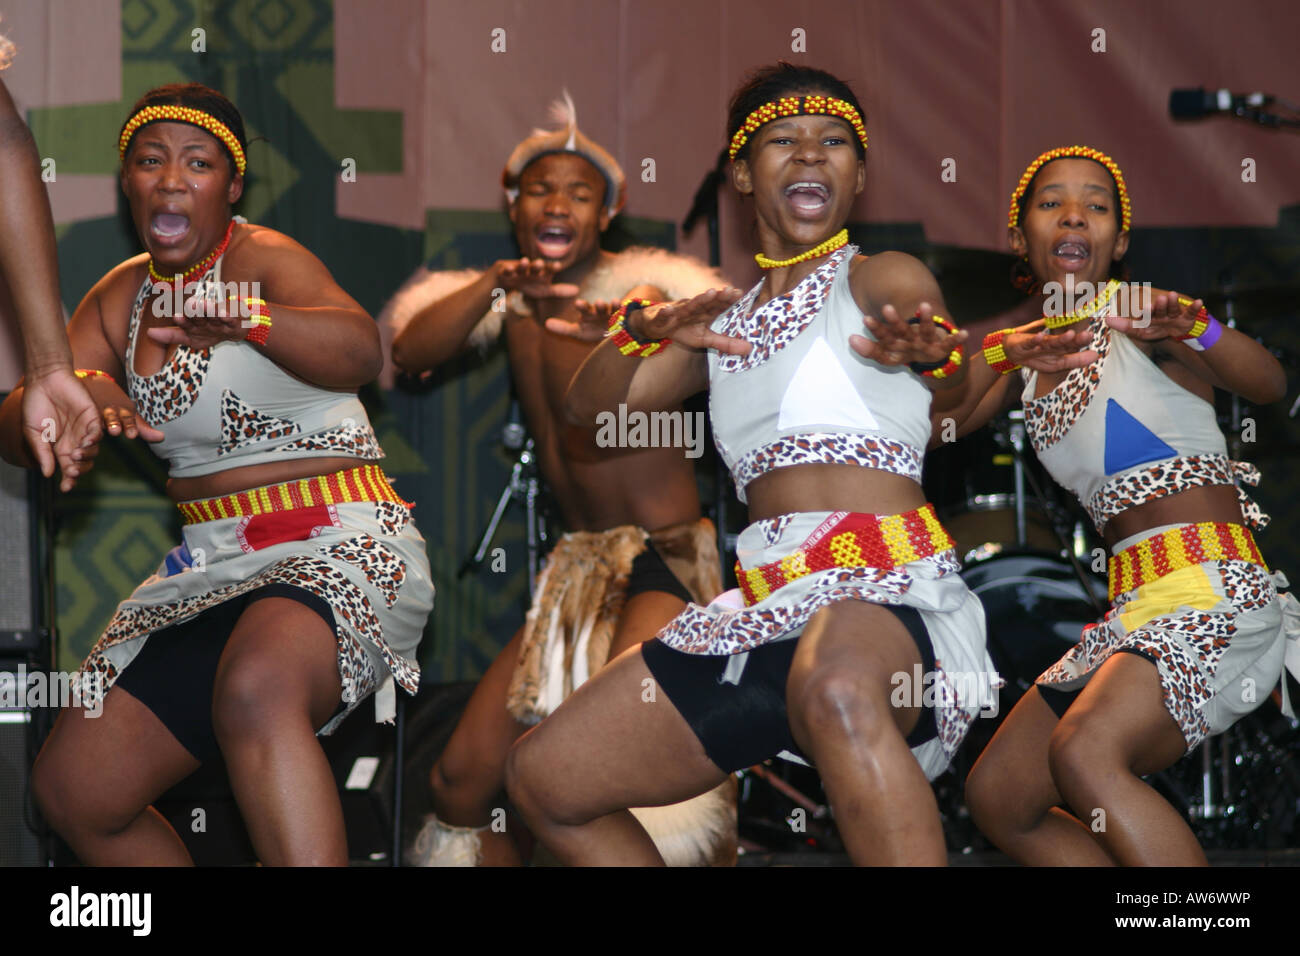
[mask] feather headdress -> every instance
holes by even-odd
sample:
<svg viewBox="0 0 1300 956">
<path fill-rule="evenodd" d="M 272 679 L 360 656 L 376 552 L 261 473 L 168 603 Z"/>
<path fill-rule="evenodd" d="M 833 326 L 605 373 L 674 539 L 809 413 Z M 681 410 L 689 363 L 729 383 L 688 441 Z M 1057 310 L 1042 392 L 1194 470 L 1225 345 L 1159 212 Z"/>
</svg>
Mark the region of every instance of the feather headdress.
<svg viewBox="0 0 1300 956">
<path fill-rule="evenodd" d="M 578 130 L 576 109 L 566 89 L 562 99 L 552 102 L 549 112 L 550 122 L 560 128 L 552 130 L 534 129 L 532 133 L 515 147 L 506 163 L 502 179 L 507 196 L 512 203 L 518 197 L 520 177 L 526 167 L 543 156 L 556 153 L 573 153 L 584 158 L 598 170 L 606 182 L 605 205 L 611 216 L 617 214 L 623 206 L 626 198 L 626 186 L 624 174 L 620 166 L 608 152 Z"/>
</svg>

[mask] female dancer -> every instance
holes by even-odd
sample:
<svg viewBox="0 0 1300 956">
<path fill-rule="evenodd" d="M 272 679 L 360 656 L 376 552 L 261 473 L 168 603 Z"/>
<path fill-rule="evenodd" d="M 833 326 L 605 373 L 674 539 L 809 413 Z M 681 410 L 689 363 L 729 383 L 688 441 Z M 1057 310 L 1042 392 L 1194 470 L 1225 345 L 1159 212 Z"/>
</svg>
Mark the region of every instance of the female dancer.
<svg viewBox="0 0 1300 956">
<path fill-rule="evenodd" d="M 957 573 L 959 565 L 919 486 L 921 453 L 929 437 L 930 387 L 954 380 L 963 335 L 946 322 L 940 290 L 920 262 L 899 253 L 859 256 L 842 227 L 865 180 L 866 133 L 855 97 L 845 84 L 823 71 L 783 64 L 759 71 L 735 94 L 730 112 L 734 186 L 753 200 L 765 279 L 741 300 L 736 290 L 714 291 L 672 305 L 627 304 L 616 312 L 610 340 L 595 349 L 569 388 L 568 409 L 573 421 L 591 423 L 603 408 L 665 410 L 709 386 L 715 436 L 755 521 L 738 540 L 740 589 L 705 607 L 690 605 L 654 639 L 621 655 L 516 744 L 507 766 L 510 796 L 538 838 L 564 862 L 659 862 L 654 846 L 624 807 L 676 802 L 715 787 L 727 774 L 780 753 L 805 756 L 819 767 L 851 857 L 859 863 L 943 863 L 946 857 L 939 817 L 927 779 L 941 773 L 997 678 L 985 653 L 982 610 Z M 552 320 L 550 328 L 580 334 L 581 328 Z"/>
<path fill-rule="evenodd" d="M 1159 289 L 1146 297 L 1108 278 L 1129 246 L 1130 202 L 1120 168 L 1107 156 L 1085 146 L 1045 152 L 1028 167 L 1011 199 L 1010 242 L 1037 284 L 1045 318 L 1027 329 L 990 334 L 972 366 L 964 410 L 982 402 L 963 428 L 977 427 L 1022 381 L 1010 375 L 1024 346 L 1054 336 L 1078 345 L 1091 339 L 1090 364 L 1067 373 L 1024 373 L 1025 424 L 1040 460 L 1057 481 L 1077 495 L 1110 548 L 1110 612 L 1021 699 L 975 766 L 967 782 L 967 798 L 977 824 L 1003 851 L 1030 864 L 1205 864 L 1205 857 L 1182 816 L 1139 778 L 1169 766 L 1210 734 L 1221 732 L 1264 700 L 1279 681 L 1285 648 L 1284 605 L 1250 533 L 1262 516 L 1234 484 L 1259 480 L 1254 468 L 1230 460 L 1212 405 L 1214 387 L 1231 389 L 1257 405 L 1275 401 L 1285 393 L 1285 373 L 1268 351 L 1247 336 L 1221 326 L 1195 301 Z M 1059 301 L 1060 292 L 1074 288 L 1092 300 L 1080 309 Z"/>
<path fill-rule="evenodd" d="M 85 297 L 68 327 L 73 354 L 112 435 L 145 436 L 170 464 L 169 494 L 178 502 L 185 523 L 182 542 L 117 611 L 78 675 L 84 706 L 62 713 L 33 770 L 33 788 L 43 814 L 83 861 L 90 864 L 187 863 L 185 847 L 150 802 L 206 761 L 223 759 L 254 846 L 264 864 L 347 863 L 345 833 L 333 775 L 314 734 L 330 730 L 375 690 L 377 719 L 392 716 L 395 680 L 413 693 L 419 677 L 413 654 L 433 599 L 425 550 L 408 511 L 373 461 L 383 456 L 354 391 L 377 374 L 382 359 L 375 324 L 309 251 L 281 234 L 232 219 L 231 207 L 241 196 L 246 165 L 244 125 L 236 108 L 218 92 L 190 83 L 153 90 L 140 99 L 121 133 L 122 187 L 146 253 L 114 267 Z M 0 426 L 11 458 L 19 451 L 15 392 L 0 410 Z"/>
</svg>

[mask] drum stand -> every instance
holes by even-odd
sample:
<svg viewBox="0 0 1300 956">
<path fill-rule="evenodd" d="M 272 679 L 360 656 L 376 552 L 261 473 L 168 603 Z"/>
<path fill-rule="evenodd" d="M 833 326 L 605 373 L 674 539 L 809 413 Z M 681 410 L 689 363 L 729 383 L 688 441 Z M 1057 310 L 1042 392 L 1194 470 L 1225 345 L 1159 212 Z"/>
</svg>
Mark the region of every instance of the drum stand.
<svg viewBox="0 0 1300 956">
<path fill-rule="evenodd" d="M 1093 583 L 1079 562 L 1073 538 L 1078 539 L 1079 535 L 1070 535 L 1057 509 L 1048 499 L 1032 472 L 1026 465 L 1024 412 L 1017 408 L 1007 413 L 1010 424 L 1005 437 L 999 434 L 998 439 L 1010 447 L 1013 457 L 1016 544 L 1017 548 L 1025 548 L 1028 543 L 1026 507 L 1026 483 L 1030 486 L 1044 514 L 1048 516 L 1052 529 L 1084 592 L 1100 616 L 1104 616 L 1107 610 L 1098 597 Z"/>
<path fill-rule="evenodd" d="M 1231 791 L 1229 772 L 1232 759 L 1227 736 L 1220 736 L 1220 792 L 1224 803 L 1215 804 L 1213 794 L 1214 772 L 1213 739 L 1207 736 L 1200 746 L 1201 755 L 1201 803 L 1189 803 L 1188 814 L 1190 818 L 1199 820 L 1220 819 L 1232 813 L 1235 807 L 1228 802 Z M 1229 445 L 1230 459 L 1237 460 L 1241 453 L 1241 427 L 1242 415 L 1241 400 L 1235 392 L 1230 392 L 1230 420 Z M 1233 330 L 1236 326 L 1230 272 L 1220 276 L 1221 284 L 1226 290 L 1224 302 L 1224 325 Z M 1287 676 L 1284 670 L 1283 679 Z"/>
<path fill-rule="evenodd" d="M 548 538 L 545 523 L 540 513 L 539 504 L 541 485 L 533 438 L 527 437 L 525 427 L 517 420 L 518 407 L 512 402 L 512 420 L 502 428 L 502 443 L 507 449 L 519 451 L 511 473 L 475 550 L 460 566 L 457 577 L 462 578 L 470 571 L 482 565 L 502 519 L 511 501 L 518 500 L 524 502 L 528 565 L 528 582 L 530 599 L 534 591 L 541 551 Z"/>
</svg>

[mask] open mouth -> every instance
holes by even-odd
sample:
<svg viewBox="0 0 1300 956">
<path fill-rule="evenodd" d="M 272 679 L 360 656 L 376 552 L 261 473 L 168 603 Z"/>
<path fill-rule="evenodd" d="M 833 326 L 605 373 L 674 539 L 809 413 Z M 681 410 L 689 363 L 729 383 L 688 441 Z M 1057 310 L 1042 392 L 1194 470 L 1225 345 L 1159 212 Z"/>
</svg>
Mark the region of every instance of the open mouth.
<svg viewBox="0 0 1300 956">
<path fill-rule="evenodd" d="M 809 181 L 795 182 L 785 188 L 785 198 L 797 212 L 809 215 L 815 215 L 821 213 L 828 206 L 831 195 L 829 188 L 825 184 Z"/>
<path fill-rule="evenodd" d="M 1090 257 L 1090 247 L 1086 241 L 1076 238 L 1059 241 L 1052 249 L 1052 256 L 1059 260 L 1066 267 L 1072 269 L 1082 266 Z"/>
<path fill-rule="evenodd" d="M 543 258 L 556 260 L 564 258 L 572 248 L 574 240 L 574 234 L 572 230 L 562 225 L 548 224 L 539 228 L 536 233 L 536 239 L 538 250 Z"/>
<path fill-rule="evenodd" d="M 163 241 L 176 239 L 185 235 L 189 231 L 190 222 L 187 216 L 174 213 L 158 213 L 153 216 L 150 223 L 150 231 L 153 237 Z"/>
</svg>

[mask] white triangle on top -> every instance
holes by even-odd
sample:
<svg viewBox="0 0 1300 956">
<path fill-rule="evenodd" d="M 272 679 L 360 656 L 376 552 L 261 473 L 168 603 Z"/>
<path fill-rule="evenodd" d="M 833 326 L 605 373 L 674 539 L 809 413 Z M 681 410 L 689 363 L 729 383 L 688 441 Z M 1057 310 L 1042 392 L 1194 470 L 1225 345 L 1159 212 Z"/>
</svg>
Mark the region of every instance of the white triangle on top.
<svg viewBox="0 0 1300 956">
<path fill-rule="evenodd" d="M 862 429 L 879 430 L 879 425 L 824 337 L 818 336 L 797 369 L 782 399 L 777 430 L 808 425 L 840 425 Z"/>
</svg>

